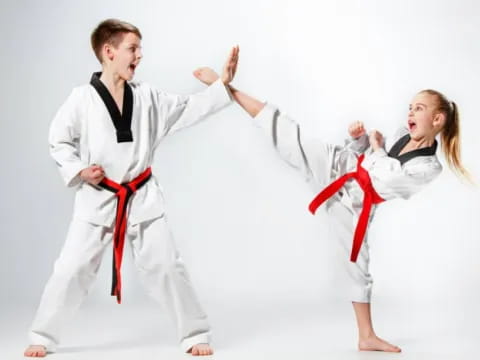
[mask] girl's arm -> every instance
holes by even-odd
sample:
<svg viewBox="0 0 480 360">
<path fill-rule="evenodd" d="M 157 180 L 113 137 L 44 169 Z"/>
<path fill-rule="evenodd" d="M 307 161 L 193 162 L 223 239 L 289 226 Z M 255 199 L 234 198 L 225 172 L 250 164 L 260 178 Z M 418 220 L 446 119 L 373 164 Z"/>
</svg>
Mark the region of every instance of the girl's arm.
<svg viewBox="0 0 480 360">
<path fill-rule="evenodd" d="M 436 158 L 431 156 L 410 160 L 403 165 L 396 159 L 388 156 L 387 152 L 384 148 L 384 140 L 382 135 L 377 131 L 373 131 L 368 137 L 372 147 L 372 153 L 366 157 L 362 165 L 369 173 L 373 186 L 377 192 L 383 199 L 388 200 L 399 198 L 407 199 L 419 191 L 436 178 L 442 172 L 442 167 Z"/>
</svg>

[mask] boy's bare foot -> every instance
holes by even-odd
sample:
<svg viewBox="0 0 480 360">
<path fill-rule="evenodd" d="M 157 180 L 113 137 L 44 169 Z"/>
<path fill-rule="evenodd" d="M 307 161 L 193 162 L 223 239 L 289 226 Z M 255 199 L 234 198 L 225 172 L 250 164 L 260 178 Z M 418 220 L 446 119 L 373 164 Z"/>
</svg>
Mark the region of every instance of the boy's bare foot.
<svg viewBox="0 0 480 360">
<path fill-rule="evenodd" d="M 188 352 L 192 354 L 190 355 L 197 356 L 206 356 L 211 355 L 213 354 L 213 350 L 208 343 L 200 343 L 200 344 L 194 345 Z"/>
<path fill-rule="evenodd" d="M 44 357 L 48 354 L 47 353 L 45 346 L 41 345 L 31 345 L 25 350 L 24 355 L 24 356 L 29 357 Z"/>
<path fill-rule="evenodd" d="M 360 340 L 358 346 L 360 351 L 374 351 L 395 352 L 401 352 L 400 348 L 385 341 L 385 340 L 378 338 L 375 334 L 373 336 Z"/>
</svg>

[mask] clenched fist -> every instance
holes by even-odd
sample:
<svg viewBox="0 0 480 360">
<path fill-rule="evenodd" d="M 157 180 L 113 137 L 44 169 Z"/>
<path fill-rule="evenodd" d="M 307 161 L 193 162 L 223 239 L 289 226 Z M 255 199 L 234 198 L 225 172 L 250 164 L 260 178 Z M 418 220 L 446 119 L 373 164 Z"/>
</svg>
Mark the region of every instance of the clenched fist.
<svg viewBox="0 0 480 360">
<path fill-rule="evenodd" d="M 348 129 L 349 134 L 352 138 L 356 138 L 355 139 L 360 137 L 366 133 L 363 122 L 359 121 L 357 121 L 352 123 L 351 123 Z"/>
<path fill-rule="evenodd" d="M 89 183 L 93 185 L 97 185 L 102 181 L 105 176 L 105 175 L 104 171 L 102 167 L 97 165 L 93 165 L 89 167 L 82 170 L 79 174 L 82 180 Z"/>
<path fill-rule="evenodd" d="M 379 131 L 375 130 L 373 130 L 369 135 L 369 140 L 370 144 L 373 149 L 374 150 L 378 150 L 379 148 L 383 148 L 384 144 L 384 140 L 383 136 Z"/>
</svg>

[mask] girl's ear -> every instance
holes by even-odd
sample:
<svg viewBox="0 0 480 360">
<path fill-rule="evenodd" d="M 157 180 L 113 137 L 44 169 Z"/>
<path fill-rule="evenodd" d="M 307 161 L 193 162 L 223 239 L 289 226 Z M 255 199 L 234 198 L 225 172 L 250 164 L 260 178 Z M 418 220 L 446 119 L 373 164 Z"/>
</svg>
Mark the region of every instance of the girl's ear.
<svg viewBox="0 0 480 360">
<path fill-rule="evenodd" d="M 437 128 L 441 128 L 445 125 L 446 119 L 446 117 L 444 113 L 442 112 L 438 112 L 434 117 L 433 122 L 433 126 Z"/>
</svg>

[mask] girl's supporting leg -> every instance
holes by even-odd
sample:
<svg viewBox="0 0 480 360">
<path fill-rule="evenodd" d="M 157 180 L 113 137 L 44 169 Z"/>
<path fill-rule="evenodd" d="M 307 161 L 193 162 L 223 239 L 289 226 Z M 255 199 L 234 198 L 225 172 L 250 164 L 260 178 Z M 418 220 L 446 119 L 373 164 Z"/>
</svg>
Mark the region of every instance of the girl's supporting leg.
<svg viewBox="0 0 480 360">
<path fill-rule="evenodd" d="M 371 295 L 373 280 L 369 272 L 369 249 L 367 236 L 364 240 L 357 261 L 354 263 L 350 261 L 350 255 L 354 233 L 357 222 L 357 218 L 350 209 L 338 201 L 334 201 L 329 208 L 328 212 L 331 224 L 331 234 L 340 245 L 342 249 L 342 260 L 345 264 L 348 275 L 350 292 L 350 298 L 352 301 L 357 321 L 359 338 L 358 346 L 359 350 L 397 352 L 402 351 L 396 346 L 392 345 L 378 337 L 375 333 L 372 322 L 371 313 Z"/>
</svg>

